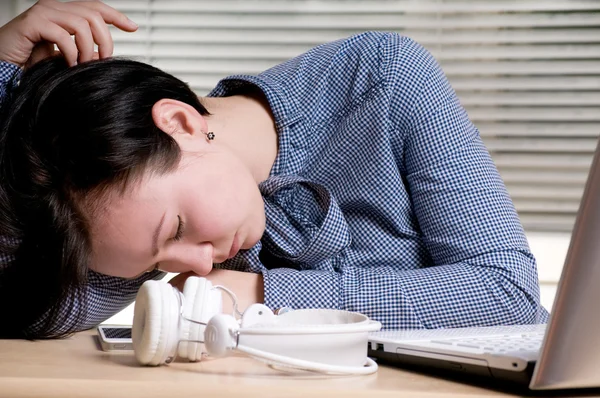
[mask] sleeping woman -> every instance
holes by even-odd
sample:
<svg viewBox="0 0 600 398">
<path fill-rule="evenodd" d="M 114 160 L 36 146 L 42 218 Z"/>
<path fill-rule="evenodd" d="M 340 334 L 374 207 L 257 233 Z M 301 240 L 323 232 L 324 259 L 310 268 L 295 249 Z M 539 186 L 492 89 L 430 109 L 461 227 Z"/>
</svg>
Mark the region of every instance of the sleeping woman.
<svg viewBox="0 0 600 398">
<path fill-rule="evenodd" d="M 458 327 L 546 322 L 547 313 L 540 303 L 536 265 L 514 206 L 481 138 L 434 58 L 419 43 L 393 32 L 368 32 L 319 46 L 255 76 L 239 75 L 224 78 L 206 97 L 198 97 L 185 82 L 148 64 L 111 57 L 113 45 L 106 23 L 127 31 L 137 30 L 135 24 L 102 2 L 62 2 L 43 0 L 0 29 L 0 228 L 2 247 L 0 270 L 0 317 L 15 321 L 0 326 L 0 338 L 55 338 L 96 325 L 131 303 L 144 280 L 162 278 L 167 271 L 181 274 L 170 282 L 179 287 L 188 275 L 201 275 L 236 292 L 242 308 L 257 301 L 273 308 L 335 308 L 361 312 L 382 323 L 385 329 Z"/>
</svg>

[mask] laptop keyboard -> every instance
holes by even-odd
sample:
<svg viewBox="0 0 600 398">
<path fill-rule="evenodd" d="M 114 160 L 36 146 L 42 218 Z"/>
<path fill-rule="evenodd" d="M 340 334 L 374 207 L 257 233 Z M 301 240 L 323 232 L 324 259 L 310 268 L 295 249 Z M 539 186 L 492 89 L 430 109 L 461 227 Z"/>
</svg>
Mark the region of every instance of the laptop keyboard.
<svg viewBox="0 0 600 398">
<path fill-rule="evenodd" d="M 438 339 L 428 341 L 433 346 L 437 346 L 441 348 L 451 348 L 457 350 L 471 351 L 475 350 L 480 352 L 498 354 L 513 352 L 538 352 L 541 347 L 544 335 L 544 332 L 534 332 L 530 333 L 526 333 L 489 336 L 480 336 Z"/>
</svg>

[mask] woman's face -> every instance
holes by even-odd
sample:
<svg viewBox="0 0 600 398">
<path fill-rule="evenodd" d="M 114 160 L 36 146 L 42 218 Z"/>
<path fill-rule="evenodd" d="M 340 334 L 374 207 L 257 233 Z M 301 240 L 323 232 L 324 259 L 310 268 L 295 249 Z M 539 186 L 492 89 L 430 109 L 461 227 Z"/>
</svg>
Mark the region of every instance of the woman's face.
<svg viewBox="0 0 600 398">
<path fill-rule="evenodd" d="M 147 175 L 135 184 L 124 194 L 109 194 L 104 206 L 96 211 L 92 224 L 92 239 L 93 253 L 91 269 L 107 275 L 130 278 L 135 277 L 156 266 L 165 271 L 178 273 L 192 271 L 199 275 L 206 275 L 211 271 L 213 263 L 220 263 L 233 256 L 241 249 L 249 249 L 259 241 L 265 229 L 264 204 L 256 182 L 247 168 L 235 154 L 225 148 L 216 146 L 215 149 L 200 153 L 183 151 L 181 162 L 176 170 L 163 175 L 153 174 Z"/>
</svg>

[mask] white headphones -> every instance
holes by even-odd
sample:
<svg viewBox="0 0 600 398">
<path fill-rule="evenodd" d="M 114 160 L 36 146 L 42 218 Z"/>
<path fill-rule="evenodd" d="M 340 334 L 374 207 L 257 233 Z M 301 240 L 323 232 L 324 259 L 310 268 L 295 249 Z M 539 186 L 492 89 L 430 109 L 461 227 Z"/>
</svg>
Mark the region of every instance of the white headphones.
<svg viewBox="0 0 600 398">
<path fill-rule="evenodd" d="M 334 374 L 370 374 L 377 371 L 377 364 L 367 356 L 368 332 L 381 330 L 381 324 L 360 313 L 325 309 L 295 310 L 276 315 L 264 304 L 254 304 L 248 307 L 239 320 L 222 312 L 222 300 L 221 291 L 228 293 L 235 302 L 235 295 L 222 286 L 214 286 L 205 278 L 191 277 L 186 280 L 182 293 L 169 284 L 152 280 L 146 281 L 138 292 L 135 305 L 132 337 L 135 356 L 140 364 L 155 366 L 170 362 L 177 356 L 194 361 L 201 360 L 203 351 L 214 357 L 222 357 L 235 350 L 273 365 Z"/>
</svg>

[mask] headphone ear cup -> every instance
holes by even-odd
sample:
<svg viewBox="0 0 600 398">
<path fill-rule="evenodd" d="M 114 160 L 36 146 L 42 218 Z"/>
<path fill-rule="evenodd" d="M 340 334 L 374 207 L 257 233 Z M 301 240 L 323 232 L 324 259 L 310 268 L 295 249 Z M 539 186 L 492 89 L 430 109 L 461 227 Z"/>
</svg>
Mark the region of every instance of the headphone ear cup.
<svg viewBox="0 0 600 398">
<path fill-rule="evenodd" d="M 178 328 L 179 301 L 175 289 L 170 285 L 163 282 L 151 280 L 144 283 L 138 292 L 134 309 L 134 318 L 132 330 L 132 341 L 136 358 L 140 364 L 156 366 L 162 364 L 175 350 L 179 335 Z"/>
<path fill-rule="evenodd" d="M 205 278 L 197 277 L 190 277 L 185 281 L 183 292 L 185 302 L 183 313 L 186 318 L 196 321 L 206 323 L 215 315 L 222 311 L 222 298 L 220 290 L 214 289 L 211 282 Z M 205 349 L 204 344 L 187 342 L 184 340 L 189 340 L 204 341 L 204 336 L 205 326 L 182 320 L 181 327 L 181 342 L 179 346 L 178 355 L 191 361 L 199 361 Z"/>
</svg>

